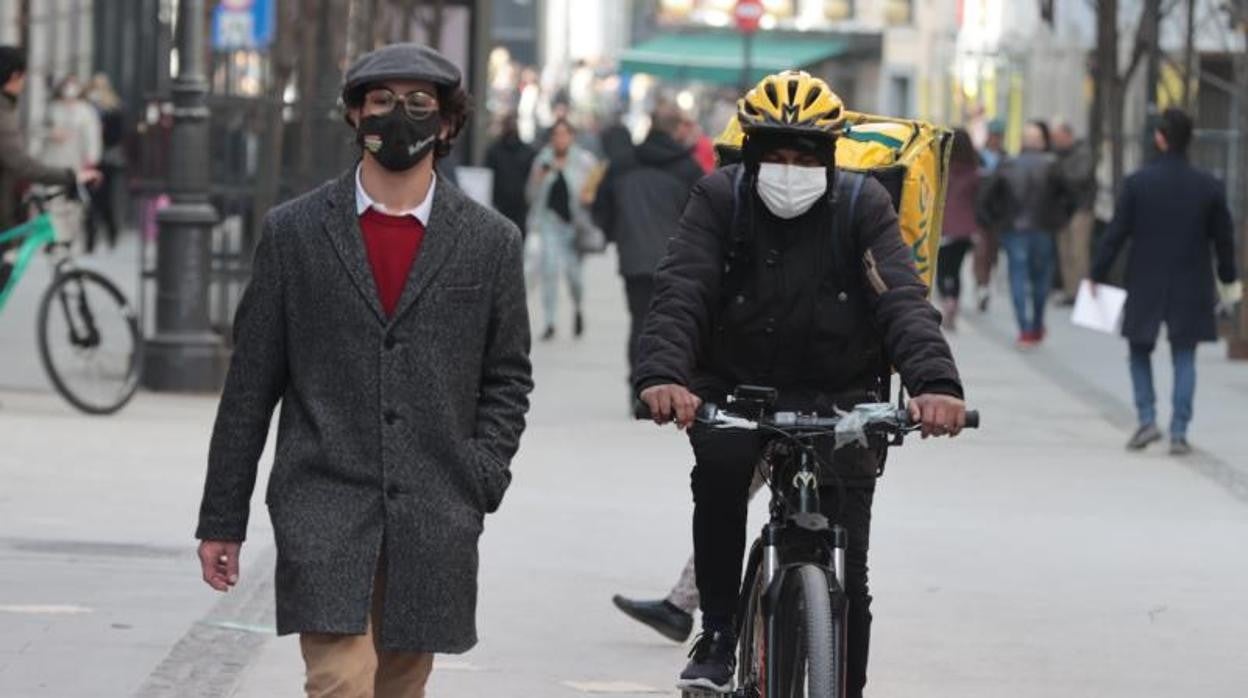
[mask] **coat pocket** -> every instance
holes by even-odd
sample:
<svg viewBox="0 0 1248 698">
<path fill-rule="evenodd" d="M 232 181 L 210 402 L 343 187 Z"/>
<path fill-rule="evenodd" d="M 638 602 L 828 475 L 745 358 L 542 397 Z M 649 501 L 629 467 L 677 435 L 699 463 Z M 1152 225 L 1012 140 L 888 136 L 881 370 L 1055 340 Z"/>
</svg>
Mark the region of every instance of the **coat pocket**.
<svg viewBox="0 0 1248 698">
<path fill-rule="evenodd" d="M 496 512 L 510 483 L 511 476 L 506 467 L 500 464 L 487 452 L 474 442 L 468 441 L 463 448 L 470 476 L 474 486 L 478 505 L 482 513 L 488 514 Z"/>
<path fill-rule="evenodd" d="M 480 283 L 473 285 L 462 285 L 448 286 L 439 288 L 436 294 L 438 300 L 448 303 L 457 304 L 461 304 L 474 303 L 480 301 L 484 296 L 483 287 Z"/>
</svg>

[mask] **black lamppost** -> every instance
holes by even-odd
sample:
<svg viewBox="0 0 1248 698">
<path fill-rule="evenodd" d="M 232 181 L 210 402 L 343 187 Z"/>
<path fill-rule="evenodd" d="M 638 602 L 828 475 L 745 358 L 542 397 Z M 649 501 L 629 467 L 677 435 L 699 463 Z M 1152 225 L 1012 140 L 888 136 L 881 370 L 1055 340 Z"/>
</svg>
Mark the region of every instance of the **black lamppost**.
<svg viewBox="0 0 1248 698">
<path fill-rule="evenodd" d="M 212 330 L 209 318 L 208 303 L 212 229 L 219 217 L 208 199 L 209 173 L 209 110 L 206 103 L 207 85 L 204 74 L 204 0 L 179 0 L 177 22 L 178 73 L 172 83 L 174 122 L 170 141 L 168 187 L 172 203 L 158 214 L 155 316 L 155 335 L 147 340 L 143 384 L 154 391 L 218 391 L 223 382 L 228 357 L 221 336 Z"/>
</svg>

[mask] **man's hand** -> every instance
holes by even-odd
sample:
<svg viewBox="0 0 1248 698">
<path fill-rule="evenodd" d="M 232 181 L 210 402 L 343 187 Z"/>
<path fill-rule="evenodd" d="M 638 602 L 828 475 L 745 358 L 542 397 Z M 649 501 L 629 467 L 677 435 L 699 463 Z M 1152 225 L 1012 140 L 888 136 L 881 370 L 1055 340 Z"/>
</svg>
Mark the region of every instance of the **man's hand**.
<svg viewBox="0 0 1248 698">
<path fill-rule="evenodd" d="M 913 397 L 908 405 L 912 421 L 920 424 L 923 438 L 946 435 L 957 436 L 966 425 L 966 407 L 964 401 L 952 396 L 937 394 L 926 394 Z"/>
<path fill-rule="evenodd" d="M 665 384 L 648 387 L 640 393 L 640 398 L 649 408 L 653 421 L 657 424 L 665 424 L 674 419 L 679 429 L 686 429 L 693 423 L 697 410 L 701 404 L 701 399 L 684 387 L 676 384 Z"/>
<path fill-rule="evenodd" d="M 93 186 L 102 180 L 102 175 L 101 171 L 93 167 L 87 167 L 78 171 L 77 176 L 78 183 L 85 186 Z"/>
<path fill-rule="evenodd" d="M 216 591 L 225 592 L 238 583 L 239 577 L 239 557 L 242 543 L 238 541 L 222 541 L 204 540 L 199 545 L 198 554 L 201 564 L 203 580 Z"/>
</svg>

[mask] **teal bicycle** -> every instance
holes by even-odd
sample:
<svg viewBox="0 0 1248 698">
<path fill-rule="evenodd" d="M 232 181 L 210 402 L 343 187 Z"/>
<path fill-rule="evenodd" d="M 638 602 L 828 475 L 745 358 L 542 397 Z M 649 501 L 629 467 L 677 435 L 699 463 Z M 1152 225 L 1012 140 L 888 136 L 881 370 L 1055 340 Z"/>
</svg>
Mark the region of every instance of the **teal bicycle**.
<svg viewBox="0 0 1248 698">
<path fill-rule="evenodd" d="M 16 246 L 15 253 L 5 259 L 11 266 L 8 278 L 0 282 L 0 313 L 36 254 L 43 250 L 52 262 L 54 272 L 52 282 L 42 296 L 37 313 L 37 336 L 41 360 L 50 381 L 59 394 L 74 407 L 88 414 L 105 415 L 117 412 L 130 400 L 139 385 L 143 346 L 137 313 L 116 285 L 101 273 L 76 265 L 69 242 L 58 241 L 47 203 L 59 196 L 86 195 L 80 192 L 60 191 L 47 195 L 31 194 L 23 201 L 38 212 L 32 220 L 0 233 L 0 251 Z"/>
</svg>

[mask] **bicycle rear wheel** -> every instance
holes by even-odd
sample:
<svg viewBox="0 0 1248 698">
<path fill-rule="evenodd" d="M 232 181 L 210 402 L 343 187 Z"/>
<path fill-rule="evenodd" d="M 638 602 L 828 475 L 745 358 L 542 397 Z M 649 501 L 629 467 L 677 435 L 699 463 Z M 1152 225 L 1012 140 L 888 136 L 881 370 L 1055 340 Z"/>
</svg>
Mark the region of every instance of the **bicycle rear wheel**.
<svg viewBox="0 0 1248 698">
<path fill-rule="evenodd" d="M 844 632 L 844 621 L 832 611 L 828 572 L 815 565 L 803 565 L 789 571 L 785 578 L 775 611 L 777 628 L 786 629 L 778 638 L 776 656 L 771 664 L 778 677 L 779 695 L 773 698 L 841 698 L 844 681 L 839 648 Z"/>
<path fill-rule="evenodd" d="M 61 396 L 77 409 L 88 414 L 105 415 L 115 413 L 128 402 L 138 387 L 143 347 L 136 314 L 120 290 L 107 278 L 91 270 L 72 269 L 57 276 L 42 298 L 38 316 L 38 336 L 41 359 L 50 381 Z"/>
</svg>

